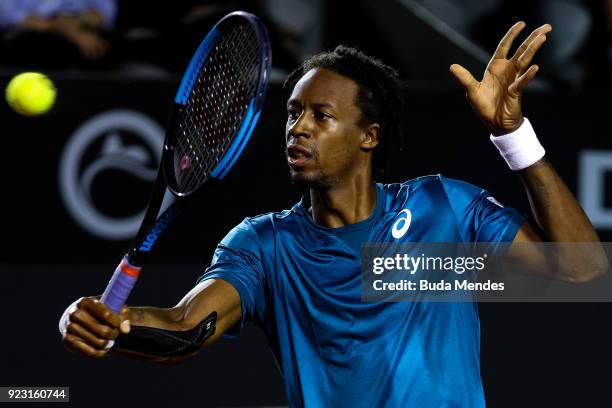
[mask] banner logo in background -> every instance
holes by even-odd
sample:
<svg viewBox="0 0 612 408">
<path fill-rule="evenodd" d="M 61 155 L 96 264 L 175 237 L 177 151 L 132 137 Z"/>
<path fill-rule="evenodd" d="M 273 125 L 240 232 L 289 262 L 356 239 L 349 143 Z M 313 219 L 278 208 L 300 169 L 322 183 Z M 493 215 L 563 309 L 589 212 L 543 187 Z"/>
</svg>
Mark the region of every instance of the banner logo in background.
<svg viewBox="0 0 612 408">
<path fill-rule="evenodd" d="M 612 229 L 612 207 L 606 205 L 606 176 L 612 172 L 612 150 L 584 150 L 579 153 L 578 168 L 578 200 L 591 221 L 594 227 L 601 230 L 608 229 Z"/>
<path fill-rule="evenodd" d="M 92 197 L 92 186 L 95 179 L 103 172 L 110 170 L 119 171 L 153 184 L 157 175 L 164 138 L 164 131 L 154 120 L 139 112 L 127 110 L 113 110 L 96 115 L 81 125 L 69 139 L 60 158 L 59 175 L 59 184 L 61 196 L 70 215 L 79 225 L 92 234 L 101 238 L 111 240 L 119 240 L 131 238 L 136 234 L 144 215 L 145 209 L 135 214 L 123 217 L 110 216 L 102 212 Z M 118 194 L 107 199 L 124 200 L 129 199 Z M 134 143 L 125 143 L 127 133 L 133 139 Z M 90 153 L 95 146 L 96 153 Z"/>
</svg>

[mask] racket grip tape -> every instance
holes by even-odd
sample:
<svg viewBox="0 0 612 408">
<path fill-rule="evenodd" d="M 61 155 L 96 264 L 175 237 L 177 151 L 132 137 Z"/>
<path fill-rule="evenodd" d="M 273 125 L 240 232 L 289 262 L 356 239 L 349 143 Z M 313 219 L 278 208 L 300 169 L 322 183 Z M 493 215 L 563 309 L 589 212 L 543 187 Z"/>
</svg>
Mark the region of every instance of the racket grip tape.
<svg viewBox="0 0 612 408">
<path fill-rule="evenodd" d="M 105 290 L 101 298 L 101 302 L 118 314 L 125 303 L 135 284 L 138 278 L 141 268 L 131 265 L 125 256 L 116 269 Z"/>
</svg>

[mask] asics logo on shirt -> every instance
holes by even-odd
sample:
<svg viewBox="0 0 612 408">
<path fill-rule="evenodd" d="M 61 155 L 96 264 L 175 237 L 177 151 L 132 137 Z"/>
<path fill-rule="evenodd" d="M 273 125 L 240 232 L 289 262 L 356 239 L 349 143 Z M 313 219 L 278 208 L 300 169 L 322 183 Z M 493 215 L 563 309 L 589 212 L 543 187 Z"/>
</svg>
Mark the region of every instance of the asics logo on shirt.
<svg viewBox="0 0 612 408">
<path fill-rule="evenodd" d="M 391 230 L 392 235 L 395 239 L 399 239 L 403 237 L 408 230 L 410 226 L 412 217 L 411 211 L 408 209 L 404 209 L 398 213 L 398 217 L 392 227 L 392 232 Z"/>
</svg>

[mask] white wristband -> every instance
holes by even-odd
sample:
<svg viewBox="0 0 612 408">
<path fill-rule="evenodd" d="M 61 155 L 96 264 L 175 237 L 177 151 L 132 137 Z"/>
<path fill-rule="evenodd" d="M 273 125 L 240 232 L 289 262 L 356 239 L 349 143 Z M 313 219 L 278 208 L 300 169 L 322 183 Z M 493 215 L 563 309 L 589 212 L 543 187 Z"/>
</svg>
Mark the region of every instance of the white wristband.
<svg viewBox="0 0 612 408">
<path fill-rule="evenodd" d="M 512 132 L 501 136 L 495 136 L 491 135 L 490 139 L 499 151 L 511 170 L 521 170 L 530 166 L 539 160 L 544 156 L 545 152 L 536 135 L 528 119 L 524 117 L 524 122 L 519 128 Z"/>
</svg>

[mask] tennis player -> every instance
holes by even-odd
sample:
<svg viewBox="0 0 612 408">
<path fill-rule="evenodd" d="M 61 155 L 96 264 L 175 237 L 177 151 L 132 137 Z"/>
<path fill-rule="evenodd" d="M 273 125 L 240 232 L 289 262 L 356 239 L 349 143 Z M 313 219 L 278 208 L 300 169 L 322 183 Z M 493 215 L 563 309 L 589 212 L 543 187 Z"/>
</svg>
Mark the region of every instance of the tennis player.
<svg viewBox="0 0 612 408">
<path fill-rule="evenodd" d="M 467 183 L 437 175 L 417 178 L 400 184 L 383 185 L 375 182 L 376 171 L 384 165 L 388 152 L 398 138 L 402 103 L 397 72 L 354 48 L 341 47 L 312 57 L 289 76 L 286 84 L 291 92 L 287 105 L 286 143 L 289 169 L 294 182 L 309 191 L 292 209 L 245 219 L 218 244 L 212 262 L 195 287 L 173 308 L 124 307 L 118 316 L 92 297 L 82 298 L 68 308 L 60 323 L 65 347 L 84 356 L 103 357 L 109 350 L 155 362 L 175 362 L 188 358 L 226 334 L 238 334 L 248 320 L 263 328 L 284 376 L 286 394 L 291 407 L 481 407 L 485 405 L 479 362 L 479 321 L 475 303 L 409 302 L 360 302 L 360 244 L 368 242 L 524 242 L 557 241 L 598 242 L 597 234 L 569 189 L 544 156 L 544 150 L 521 110 L 522 93 L 539 68 L 530 63 L 552 28 L 545 24 L 531 33 L 510 59 L 508 50 L 525 25 L 519 21 L 502 38 L 480 82 L 458 64 L 449 69 L 463 87 L 474 110 L 492 134 L 491 139 L 511 169 L 519 174 L 531 204 L 534 226 L 514 209 L 501 207 L 489 192 Z M 555 277 L 571 282 L 586 282 L 605 272 L 608 260 L 600 253 L 578 268 L 572 268 Z M 528 269 L 537 271 L 545 260 L 519 253 Z"/>
</svg>

